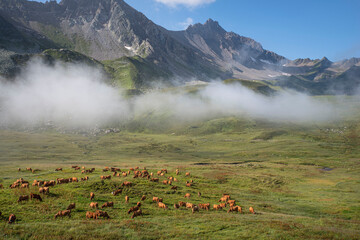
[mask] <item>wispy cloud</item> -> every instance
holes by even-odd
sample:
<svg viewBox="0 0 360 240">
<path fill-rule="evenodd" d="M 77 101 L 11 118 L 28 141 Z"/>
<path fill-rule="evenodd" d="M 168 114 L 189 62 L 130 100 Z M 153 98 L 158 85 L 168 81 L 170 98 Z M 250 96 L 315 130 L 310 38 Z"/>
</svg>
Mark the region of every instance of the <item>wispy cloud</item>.
<svg viewBox="0 0 360 240">
<path fill-rule="evenodd" d="M 194 23 L 192 22 L 194 22 L 192 18 L 188 17 L 184 22 L 179 23 L 179 25 L 183 28 L 181 29 L 185 29 L 190 25 Z"/>
<path fill-rule="evenodd" d="M 195 7 L 206 4 L 212 3 L 216 1 L 217 0 L 154 0 L 157 2 L 162 3 L 170 7 L 175 7 L 179 5 L 183 5 L 187 7 Z"/>
</svg>

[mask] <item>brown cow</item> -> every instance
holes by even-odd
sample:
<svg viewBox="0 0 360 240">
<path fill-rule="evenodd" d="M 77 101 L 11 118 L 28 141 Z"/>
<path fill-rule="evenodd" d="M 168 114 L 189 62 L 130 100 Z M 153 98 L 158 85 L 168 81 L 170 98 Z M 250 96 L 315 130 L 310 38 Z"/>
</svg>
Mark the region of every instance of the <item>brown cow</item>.
<svg viewBox="0 0 360 240">
<path fill-rule="evenodd" d="M 99 210 L 96 210 L 95 213 L 97 216 L 97 218 L 102 217 L 109 219 L 110 218 L 107 212 Z"/>
<path fill-rule="evenodd" d="M 138 210 L 132 213 L 134 214 L 130 217 L 133 218 L 138 216 L 142 216 L 142 210 L 140 209 Z"/>
<path fill-rule="evenodd" d="M 184 197 L 186 198 L 190 198 L 191 196 L 191 194 L 190 193 L 186 193 Z"/>
<path fill-rule="evenodd" d="M 159 182 L 159 178 L 151 178 L 150 181 L 155 182 Z"/>
<path fill-rule="evenodd" d="M 95 196 L 95 195 L 92 191 L 90 194 L 90 200 L 93 200 Z"/>
<path fill-rule="evenodd" d="M 221 208 L 225 208 L 226 207 L 226 203 L 220 203 L 219 206 L 220 204 Z"/>
<path fill-rule="evenodd" d="M 192 185 L 192 183 L 187 183 L 186 185 L 187 187 L 191 187 Z"/>
<path fill-rule="evenodd" d="M 23 183 L 20 188 L 29 188 L 29 183 Z"/>
<path fill-rule="evenodd" d="M 164 203 L 160 202 L 157 203 L 159 208 L 168 209 L 168 208 Z"/>
<path fill-rule="evenodd" d="M 114 205 L 114 203 L 112 202 L 107 202 L 103 204 L 101 208 L 109 207 L 113 207 Z"/>
<path fill-rule="evenodd" d="M 107 175 L 109 176 L 101 176 L 102 181 L 103 180 L 107 179 L 111 179 L 111 175 Z"/>
<path fill-rule="evenodd" d="M 38 199 L 41 203 L 42 201 L 42 199 L 40 195 L 36 194 L 30 193 L 30 198 L 31 200 L 34 199 Z"/>
<path fill-rule="evenodd" d="M 91 202 L 89 206 L 92 208 L 98 208 L 98 203 L 96 202 Z"/>
<path fill-rule="evenodd" d="M 143 195 L 140 201 L 143 201 L 147 198 L 145 197 L 147 196 Z"/>
<path fill-rule="evenodd" d="M 198 192 L 198 196 L 201 197 L 201 192 Z"/>
<path fill-rule="evenodd" d="M 112 195 L 116 196 L 117 195 L 122 193 L 122 189 L 118 189 L 118 190 L 112 192 Z"/>
<path fill-rule="evenodd" d="M 138 206 L 133 206 L 135 207 L 131 207 L 128 211 L 128 214 L 132 213 L 130 212 L 134 212 L 140 209 L 139 208 Z"/>
<path fill-rule="evenodd" d="M 230 207 L 230 210 L 229 208 L 228 213 L 233 212 L 237 212 L 241 213 L 242 212 L 242 208 L 239 206 L 232 206 L 234 207 Z"/>
<path fill-rule="evenodd" d="M 213 209 L 217 210 L 221 210 L 223 208 L 219 205 L 215 204 L 213 205 Z"/>
<path fill-rule="evenodd" d="M 175 203 L 174 206 L 175 209 L 179 209 L 180 207 L 180 205 Z"/>
<path fill-rule="evenodd" d="M 39 189 L 39 193 L 48 194 L 49 192 L 49 187 L 40 187 Z"/>
<path fill-rule="evenodd" d="M 255 212 L 253 208 L 254 207 L 249 207 L 249 211 L 253 214 L 255 214 Z"/>
<path fill-rule="evenodd" d="M 69 204 L 69 206 L 67 208 L 67 210 L 75 209 L 76 206 L 75 203 L 73 203 Z"/>
<path fill-rule="evenodd" d="M 186 176 L 190 176 L 190 173 L 188 172 L 186 172 Z"/>
<path fill-rule="evenodd" d="M 62 168 L 58 168 L 56 169 L 54 170 L 56 171 L 62 171 Z"/>
<path fill-rule="evenodd" d="M 196 211 L 199 212 L 199 210 L 198 206 L 194 205 L 192 208 L 192 213 L 195 213 Z"/>
<path fill-rule="evenodd" d="M 171 190 L 177 190 L 177 186 L 173 186 L 172 185 Z"/>
<path fill-rule="evenodd" d="M 129 201 L 129 197 L 127 196 L 125 196 L 125 202 L 128 203 Z"/>
<path fill-rule="evenodd" d="M 210 203 L 205 203 L 207 204 L 198 204 L 198 206 L 202 209 L 209 210 L 210 206 Z"/>
<path fill-rule="evenodd" d="M 13 214 L 12 213 L 9 217 L 8 223 L 11 224 L 15 222 L 16 218 L 17 217 Z"/>
<path fill-rule="evenodd" d="M 97 217 L 96 213 L 88 211 L 86 213 L 86 218 L 88 218 L 91 219 L 89 218 L 97 219 Z"/>
<path fill-rule="evenodd" d="M 54 218 L 56 219 L 57 217 L 61 217 L 68 216 L 70 219 L 71 215 L 71 211 L 69 210 L 62 210 L 64 211 L 59 211 L 59 212 L 55 214 Z"/>
<path fill-rule="evenodd" d="M 72 177 L 72 182 L 78 182 L 78 178 L 74 177 Z"/>
<path fill-rule="evenodd" d="M 21 171 L 21 168 L 18 168 L 18 171 Z"/>
<path fill-rule="evenodd" d="M 186 202 L 180 201 L 179 202 L 179 206 L 182 207 L 186 207 Z"/>
<path fill-rule="evenodd" d="M 0 183 L 0 189 L 3 189 L 4 188 L 2 183 L 1 185 Z"/>
<path fill-rule="evenodd" d="M 162 202 L 162 198 L 157 197 L 153 197 L 153 200 L 151 201 L 156 202 Z"/>
<path fill-rule="evenodd" d="M 191 203 L 186 203 L 186 208 L 193 208 L 195 205 Z"/>
<path fill-rule="evenodd" d="M 19 196 L 19 198 L 17 202 L 19 203 L 23 201 L 28 201 L 29 200 L 29 196 L 27 195 L 23 195 Z"/>
<path fill-rule="evenodd" d="M 77 168 L 79 166 L 72 166 L 72 168 Z"/>
</svg>

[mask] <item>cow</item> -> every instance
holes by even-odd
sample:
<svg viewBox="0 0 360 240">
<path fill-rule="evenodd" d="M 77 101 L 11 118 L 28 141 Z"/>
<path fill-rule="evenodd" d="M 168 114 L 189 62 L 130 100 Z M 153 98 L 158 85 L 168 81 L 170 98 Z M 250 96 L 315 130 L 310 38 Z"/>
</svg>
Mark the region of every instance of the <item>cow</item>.
<svg viewBox="0 0 360 240">
<path fill-rule="evenodd" d="M 56 171 L 62 171 L 62 168 L 58 168 L 56 169 L 54 170 Z"/>
<path fill-rule="evenodd" d="M 147 198 L 145 197 L 147 196 L 143 195 L 140 201 L 143 201 Z"/>
<path fill-rule="evenodd" d="M 180 201 L 179 202 L 179 206 L 182 207 L 186 207 L 186 202 Z"/>
<path fill-rule="evenodd" d="M 222 208 L 220 205 L 214 204 L 213 207 L 214 210 L 221 210 Z"/>
<path fill-rule="evenodd" d="M 38 199 L 41 203 L 42 201 L 42 199 L 40 195 L 36 194 L 30 193 L 30 198 L 31 200 L 34 199 Z"/>
<path fill-rule="evenodd" d="M 11 224 L 15 222 L 16 218 L 17 217 L 13 214 L 12 213 L 9 217 L 8 223 Z"/>
<path fill-rule="evenodd" d="M 69 210 L 62 210 L 64 211 L 59 211 L 59 212 L 55 214 L 54 218 L 56 219 L 57 217 L 61 217 L 68 216 L 70 219 L 71 215 L 71 211 Z"/>
<path fill-rule="evenodd" d="M 159 208 L 168 209 L 168 208 L 164 203 L 160 202 L 157 203 Z"/>
<path fill-rule="evenodd" d="M 96 210 L 95 213 L 97 216 L 97 218 L 102 217 L 109 219 L 110 218 L 107 212 L 99 210 Z"/>
<path fill-rule="evenodd" d="M 112 195 L 116 196 L 117 195 L 122 193 L 122 189 L 118 189 L 118 190 L 112 192 Z"/>
<path fill-rule="evenodd" d="M 21 184 L 20 188 L 29 188 L 29 183 L 24 183 L 22 184 Z"/>
<path fill-rule="evenodd" d="M 96 213 L 88 211 L 86 213 L 86 218 L 88 218 L 91 219 L 89 218 L 97 219 L 97 217 Z"/>
<path fill-rule="evenodd" d="M 174 206 L 175 209 L 179 209 L 180 207 L 180 205 L 175 203 Z"/>
<path fill-rule="evenodd" d="M 74 177 L 72 178 L 72 182 L 78 182 L 78 178 Z"/>
<path fill-rule="evenodd" d="M 185 175 L 187 176 L 190 176 L 190 173 L 188 172 L 187 171 Z"/>
<path fill-rule="evenodd" d="M 191 196 L 191 194 L 190 193 L 186 193 L 184 197 L 184 198 L 188 198 L 188 200 Z"/>
<path fill-rule="evenodd" d="M 92 202 L 88 205 L 92 208 L 98 208 L 98 203 L 96 202 Z"/>
<path fill-rule="evenodd" d="M 140 209 L 138 210 L 133 212 L 132 216 L 130 217 L 133 218 L 138 216 L 142 216 L 142 210 Z"/>
<path fill-rule="evenodd" d="M 255 212 L 253 208 L 254 207 L 249 207 L 249 209 L 250 213 L 255 214 Z"/>
<path fill-rule="evenodd" d="M 232 206 L 234 207 L 230 207 L 230 210 L 229 208 L 228 213 L 233 212 L 237 212 L 241 213 L 242 212 L 242 208 L 239 206 Z"/>
<path fill-rule="evenodd" d="M 127 213 L 130 214 L 132 212 L 134 212 L 140 209 L 138 206 L 133 206 L 135 207 L 131 207 L 128 211 Z"/>
<path fill-rule="evenodd" d="M 0 189 L 3 189 L 4 188 L 2 183 L 1 185 L 0 183 Z"/>
<path fill-rule="evenodd" d="M 125 202 L 128 203 L 129 201 L 129 197 L 127 196 L 125 196 Z"/>
<path fill-rule="evenodd" d="M 153 202 L 161 202 L 164 200 L 161 198 L 157 197 L 153 197 Z"/>
<path fill-rule="evenodd" d="M 172 185 L 171 190 L 177 190 L 177 186 L 173 186 Z"/>
<path fill-rule="evenodd" d="M 186 187 L 191 187 L 192 185 L 192 183 L 186 183 Z"/>
<path fill-rule="evenodd" d="M 155 182 L 159 182 L 159 178 L 151 178 L 150 181 Z"/>
<path fill-rule="evenodd" d="M 90 200 L 93 200 L 95 196 L 95 195 L 92 191 L 90 194 Z"/>
<path fill-rule="evenodd" d="M 192 207 L 192 213 L 195 213 L 196 211 L 199 212 L 199 207 L 195 205 Z"/>
<path fill-rule="evenodd" d="M 75 209 L 76 206 L 75 203 L 70 203 L 68 207 L 67 206 L 67 210 Z"/>
<path fill-rule="evenodd" d="M 207 204 L 198 204 L 199 208 L 207 210 L 209 210 L 210 206 L 210 203 L 205 203 Z"/>
<path fill-rule="evenodd" d="M 107 202 L 103 204 L 101 208 L 109 207 L 113 207 L 114 206 L 114 202 Z"/>
<path fill-rule="evenodd" d="M 186 208 L 193 208 L 195 205 L 191 203 L 186 203 Z"/>
<path fill-rule="evenodd" d="M 179 175 L 180 172 L 179 169 L 176 169 L 176 175 Z"/>
<path fill-rule="evenodd" d="M 79 166 L 72 166 L 73 169 L 74 167 L 74 169 L 78 167 Z"/>
<path fill-rule="evenodd" d="M 23 195 L 19 196 L 19 198 L 17 202 L 19 203 L 23 201 L 28 201 L 29 200 L 29 196 L 27 195 Z"/>
<path fill-rule="evenodd" d="M 39 189 L 39 193 L 48 194 L 49 192 L 49 187 L 40 187 Z"/>
<path fill-rule="evenodd" d="M 226 207 L 226 203 L 220 203 L 219 206 L 220 204 L 221 208 L 225 208 Z"/>
<path fill-rule="evenodd" d="M 111 175 L 107 175 L 109 176 L 103 176 L 99 177 L 102 179 L 100 180 L 111 179 Z"/>
<path fill-rule="evenodd" d="M 21 168 L 18 168 L 19 173 L 21 170 Z"/>
</svg>

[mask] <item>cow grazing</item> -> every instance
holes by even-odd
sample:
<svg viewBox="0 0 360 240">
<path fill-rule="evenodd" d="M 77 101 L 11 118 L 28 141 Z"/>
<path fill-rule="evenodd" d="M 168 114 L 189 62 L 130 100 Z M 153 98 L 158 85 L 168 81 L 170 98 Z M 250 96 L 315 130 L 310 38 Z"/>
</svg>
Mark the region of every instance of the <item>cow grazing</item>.
<svg viewBox="0 0 360 240">
<path fill-rule="evenodd" d="M 193 208 L 195 205 L 192 203 L 186 203 L 186 208 Z"/>
<path fill-rule="evenodd" d="M 75 209 L 76 206 L 75 203 L 70 203 L 68 207 L 67 206 L 67 210 L 70 210 Z"/>
<path fill-rule="evenodd" d="M 249 207 L 249 209 L 250 213 L 255 214 L 255 212 L 253 208 L 254 207 Z"/>
<path fill-rule="evenodd" d="M 21 170 L 21 168 L 18 168 L 19 173 Z"/>
<path fill-rule="evenodd" d="M 74 167 L 74 169 L 78 167 L 79 166 L 72 166 L 73 169 Z"/>
<path fill-rule="evenodd" d="M 131 187 L 132 185 L 132 183 L 127 181 L 125 181 L 120 185 L 122 186 Z"/>
<path fill-rule="evenodd" d="M 145 197 L 147 196 L 143 195 L 140 201 L 143 201 L 147 198 Z"/>
<path fill-rule="evenodd" d="M 190 193 L 186 193 L 184 197 L 189 199 L 191 196 L 191 194 Z"/>
<path fill-rule="evenodd" d="M 164 203 L 160 202 L 157 203 L 159 208 L 168 209 L 168 208 Z"/>
<path fill-rule="evenodd" d="M 182 207 L 186 207 L 186 202 L 180 201 L 179 202 L 179 206 Z"/>
<path fill-rule="evenodd" d="M 95 197 L 95 195 L 92 191 L 90 194 L 90 200 L 93 200 Z"/>
<path fill-rule="evenodd" d="M 129 201 L 129 197 L 127 196 L 125 196 L 125 202 L 128 203 Z"/>
<path fill-rule="evenodd" d="M 19 187 L 22 188 L 29 188 L 29 183 L 24 183 Z"/>
<path fill-rule="evenodd" d="M 173 186 L 172 185 L 171 190 L 177 190 L 177 186 Z"/>
<path fill-rule="evenodd" d="M 130 214 L 132 212 L 134 212 L 140 209 L 138 206 L 133 206 L 135 207 L 131 207 L 128 211 L 127 213 Z"/>
<path fill-rule="evenodd" d="M 190 176 L 190 173 L 188 172 L 187 171 L 185 175 L 187 176 Z"/>
<path fill-rule="evenodd" d="M 12 213 L 9 217 L 8 223 L 11 224 L 15 222 L 16 218 L 17 217 L 13 214 Z"/>
<path fill-rule="evenodd" d="M 198 204 L 199 208 L 207 210 L 209 210 L 210 206 L 210 203 L 205 203 L 207 204 Z"/>
<path fill-rule="evenodd" d="M 162 198 L 157 197 L 153 197 L 152 201 L 155 202 L 162 202 Z"/>
<path fill-rule="evenodd" d="M 186 185 L 187 187 L 191 187 L 192 185 L 192 183 L 187 183 Z"/>
<path fill-rule="evenodd" d="M 198 196 L 201 197 L 201 192 L 198 192 Z"/>
<path fill-rule="evenodd" d="M 90 218 L 97 219 L 97 217 L 96 213 L 88 211 L 86 213 L 86 218 L 92 219 Z"/>
<path fill-rule="evenodd" d="M 23 201 L 28 201 L 29 200 L 29 196 L 27 195 L 23 195 L 19 196 L 19 198 L 17 202 L 19 203 Z"/>
<path fill-rule="evenodd" d="M 100 176 L 101 180 L 111 179 L 111 175 L 107 175 L 109 176 L 101 176 L 101 178 Z"/>
<path fill-rule="evenodd" d="M 103 204 L 101 208 L 109 207 L 113 207 L 114 206 L 114 202 L 107 202 Z"/>
<path fill-rule="evenodd" d="M 101 217 L 109 219 L 110 218 L 107 212 L 99 210 L 96 210 L 95 213 L 97 216 L 97 218 Z"/>
<path fill-rule="evenodd" d="M 72 182 L 78 182 L 78 178 L 74 177 L 72 178 Z"/>
<path fill-rule="evenodd" d="M 175 209 L 179 209 L 180 207 L 180 205 L 175 203 L 174 206 Z"/>
<path fill-rule="evenodd" d="M 155 182 L 159 182 L 159 178 L 151 178 L 150 181 Z"/>
<path fill-rule="evenodd" d="M 192 207 L 192 213 L 199 212 L 199 207 L 195 205 Z"/>
<path fill-rule="evenodd" d="M 133 218 L 134 218 L 138 216 L 142 216 L 142 210 L 140 209 L 138 210 L 133 212 L 132 216 L 130 217 Z"/>
<path fill-rule="evenodd" d="M 30 198 L 31 200 L 34 199 L 38 199 L 41 203 L 42 201 L 42 199 L 40 195 L 36 194 L 30 193 Z"/>
<path fill-rule="evenodd" d="M 220 203 L 219 206 L 220 204 L 221 208 L 225 208 L 226 207 L 226 203 Z"/>
<path fill-rule="evenodd" d="M 54 218 L 56 219 L 57 217 L 61 217 L 68 216 L 70 219 L 71 215 L 71 211 L 69 210 L 62 210 L 64 211 L 59 211 L 59 212 L 55 214 Z"/>
<path fill-rule="evenodd" d="M 62 171 L 62 168 L 58 168 L 56 169 L 54 170 L 56 171 Z"/>
<path fill-rule="evenodd" d="M 214 204 L 213 207 L 214 210 L 221 210 L 222 208 L 220 205 Z"/>
<path fill-rule="evenodd" d="M 98 208 L 98 203 L 96 202 L 92 202 L 88 205 L 92 208 Z"/>
<path fill-rule="evenodd" d="M 228 211 L 228 213 L 233 212 L 237 212 L 241 213 L 242 212 L 242 208 L 239 206 L 232 206 L 234 207 L 230 207 Z"/>
<path fill-rule="evenodd" d="M 49 187 L 40 187 L 39 189 L 39 193 L 48 194 L 49 192 Z"/>
<path fill-rule="evenodd" d="M 112 192 L 112 195 L 116 196 L 117 195 L 122 193 L 122 189 L 118 189 L 118 190 Z"/>
</svg>

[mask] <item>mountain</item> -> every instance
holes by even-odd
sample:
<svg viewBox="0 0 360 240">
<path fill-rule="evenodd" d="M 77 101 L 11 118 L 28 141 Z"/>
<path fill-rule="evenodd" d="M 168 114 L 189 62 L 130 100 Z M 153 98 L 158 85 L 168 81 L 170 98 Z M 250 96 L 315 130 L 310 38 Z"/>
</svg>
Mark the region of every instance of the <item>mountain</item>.
<svg viewBox="0 0 360 240">
<path fill-rule="evenodd" d="M 9 57 L 18 54 L 39 54 L 47 49 L 66 49 L 80 53 L 103 63 L 105 69 L 119 84 L 126 85 L 130 88 L 150 87 L 153 80 L 167 82 L 171 79 L 180 82 L 196 79 L 207 81 L 213 79 L 240 78 L 244 79 L 271 80 L 277 85 L 285 87 L 293 87 L 292 79 L 297 79 L 304 90 L 320 81 L 324 86 L 324 90 L 339 75 L 360 62 L 355 59 L 334 63 L 325 58 L 320 60 L 298 59 L 291 61 L 273 52 L 263 49 L 261 44 L 252 39 L 224 30 L 217 21 L 210 19 L 203 24 L 198 23 L 190 26 L 185 31 L 170 31 L 156 24 L 122 0 L 63 0 L 59 3 L 51 1 L 45 3 L 23 0 L 0 0 L 0 62 L 9 63 Z M 305 85 L 300 81 L 308 81 Z M 72 56 L 77 54 L 66 54 Z"/>
</svg>

